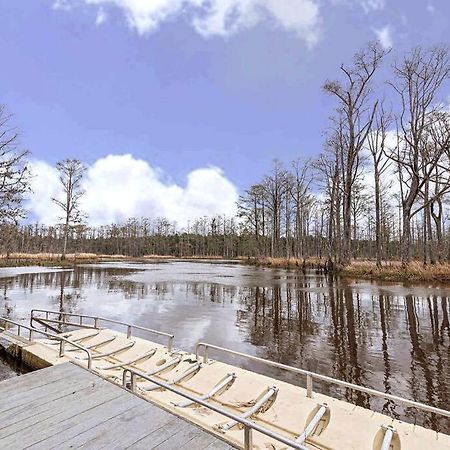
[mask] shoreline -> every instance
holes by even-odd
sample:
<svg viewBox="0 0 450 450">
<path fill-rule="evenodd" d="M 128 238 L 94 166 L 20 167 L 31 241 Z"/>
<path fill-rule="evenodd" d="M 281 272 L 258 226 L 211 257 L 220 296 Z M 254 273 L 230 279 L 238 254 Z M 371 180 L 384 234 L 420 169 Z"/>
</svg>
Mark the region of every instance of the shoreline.
<svg viewBox="0 0 450 450">
<path fill-rule="evenodd" d="M 243 263 L 260 267 L 265 267 L 277 269 L 296 270 L 303 270 L 310 269 L 319 271 L 324 274 L 337 275 L 346 278 L 353 278 L 366 280 L 381 281 L 414 282 L 433 282 L 446 283 L 450 284 L 450 264 L 448 263 L 424 266 L 422 262 L 413 260 L 405 270 L 399 261 L 384 262 L 381 268 L 376 268 L 376 262 L 371 260 L 353 260 L 347 267 L 337 266 L 330 271 L 326 260 L 314 258 L 309 259 L 283 258 L 249 258 L 246 260 L 242 260 Z"/>
<path fill-rule="evenodd" d="M 68 253 L 63 261 L 60 254 L 46 253 L 14 253 L 8 256 L 0 254 L 0 268 L 7 267 L 34 266 L 55 267 L 73 267 L 79 264 L 92 264 L 104 262 L 120 261 L 137 263 L 175 261 L 220 263 L 224 262 L 276 269 L 295 270 L 301 271 L 314 270 L 324 274 L 336 275 L 347 278 L 355 278 L 367 280 L 415 282 L 429 282 L 450 283 L 450 263 L 423 266 L 425 265 L 419 261 L 412 261 L 405 270 L 399 261 L 384 262 L 381 268 L 376 268 L 376 262 L 372 260 L 354 260 L 346 267 L 336 266 L 330 271 L 326 259 L 313 258 L 303 259 L 296 258 L 242 257 L 232 259 L 215 256 L 189 256 L 181 257 L 157 255 L 147 255 L 136 257 L 121 255 L 112 255 L 84 253 Z"/>
</svg>

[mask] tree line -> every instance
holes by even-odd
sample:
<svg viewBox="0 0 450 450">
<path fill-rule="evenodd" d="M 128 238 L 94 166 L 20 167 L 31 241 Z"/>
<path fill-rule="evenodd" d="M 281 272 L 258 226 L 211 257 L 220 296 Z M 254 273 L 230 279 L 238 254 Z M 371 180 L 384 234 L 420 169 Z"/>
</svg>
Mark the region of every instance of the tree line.
<svg viewBox="0 0 450 450">
<path fill-rule="evenodd" d="M 373 42 L 355 54 L 352 62 L 339 66 L 336 78 L 325 81 L 323 89 L 332 103 L 328 125 L 324 133 L 324 144 L 317 157 L 306 159 L 298 158 L 289 165 L 275 160 L 270 171 L 239 196 L 237 217 L 203 217 L 181 227 L 164 218 L 131 218 L 125 223 L 90 228 L 80 206 L 83 195 L 82 183 L 86 168 L 77 159 L 67 159 L 56 164 L 60 179 L 61 195 L 53 200 L 61 212 L 61 223 L 53 226 L 26 223 L 23 200 L 29 189 L 28 151 L 19 150 L 17 133 L 10 126 L 10 117 L 3 106 L 0 110 L 0 208 L 1 246 L 3 253 L 20 252 L 60 252 L 63 258 L 68 251 L 133 255 L 212 256 L 235 257 L 240 256 L 326 260 L 330 266 L 348 264 L 355 258 L 373 259 L 379 267 L 385 261 L 400 260 L 405 267 L 414 258 L 426 264 L 439 264 L 450 260 L 450 231 L 448 213 L 450 186 L 450 111 L 444 95 L 450 76 L 449 50 L 446 46 L 418 47 L 399 55 Z"/>
</svg>

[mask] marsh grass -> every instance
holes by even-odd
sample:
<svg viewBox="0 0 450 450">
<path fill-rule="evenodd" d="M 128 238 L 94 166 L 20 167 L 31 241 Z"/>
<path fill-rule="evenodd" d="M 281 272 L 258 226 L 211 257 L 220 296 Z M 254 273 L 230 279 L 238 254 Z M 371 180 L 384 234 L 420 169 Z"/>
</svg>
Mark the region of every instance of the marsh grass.
<svg viewBox="0 0 450 450">
<path fill-rule="evenodd" d="M 341 269 L 340 273 L 345 276 L 398 281 L 404 280 L 409 281 L 431 281 L 450 282 L 450 263 L 431 265 L 425 265 L 419 261 L 412 261 L 405 269 L 402 265 L 400 261 L 395 261 L 384 263 L 381 268 L 377 268 L 375 261 L 362 260 L 352 261 L 350 265 Z"/>
<path fill-rule="evenodd" d="M 295 269 L 310 268 L 314 269 L 321 268 L 325 267 L 326 262 L 324 259 L 316 258 L 301 259 L 297 258 L 281 258 L 263 257 L 261 258 L 246 258 L 248 259 L 241 258 L 242 261 L 252 265 L 274 268 L 291 269 Z"/>
</svg>

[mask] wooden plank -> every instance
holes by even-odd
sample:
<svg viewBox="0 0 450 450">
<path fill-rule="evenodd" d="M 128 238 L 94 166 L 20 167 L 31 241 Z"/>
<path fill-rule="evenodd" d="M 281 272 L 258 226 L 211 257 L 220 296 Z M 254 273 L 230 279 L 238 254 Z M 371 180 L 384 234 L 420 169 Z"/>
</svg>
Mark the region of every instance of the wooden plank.
<svg viewBox="0 0 450 450">
<path fill-rule="evenodd" d="M 73 373 L 72 364 L 66 363 L 59 365 L 42 369 L 19 376 L 12 379 L 8 379 L 0 382 L 0 395 L 8 395 L 17 392 L 18 389 L 25 389 L 26 387 L 33 388 L 44 385 L 68 375 L 69 373 Z"/>
<path fill-rule="evenodd" d="M 8 417 L 13 416 L 19 417 L 22 412 L 25 416 L 29 416 L 29 410 L 32 409 L 34 413 L 40 409 L 47 408 L 47 404 L 59 398 L 64 397 L 79 390 L 100 384 L 100 380 L 93 380 L 83 374 L 77 374 L 69 378 L 65 378 L 40 387 L 38 390 L 26 390 L 21 397 L 19 394 L 10 399 L 8 398 L 8 403 L 0 407 L 0 429 L 4 426 Z"/>
<path fill-rule="evenodd" d="M 199 428 L 146 401 L 82 368 L 71 363 L 67 363 L 35 372 L 19 377 L 20 383 L 11 383 L 9 379 L 7 385 L 0 384 L 0 397 L 9 399 L 0 405 L 0 447 L 10 450 L 28 448 L 35 450 L 42 449 L 88 448 L 93 449 L 144 449 L 155 448 L 159 450 L 181 448 L 192 450 L 217 449 L 224 450 L 232 448 Z M 10 394 L 3 397 L 4 392 Z"/>
<path fill-rule="evenodd" d="M 113 449 L 123 449 L 149 434 L 153 430 L 162 426 L 173 420 L 173 418 L 170 414 L 166 414 L 158 408 L 149 408 L 149 404 L 140 402 L 137 406 L 118 415 L 107 422 L 94 427 L 87 431 L 64 443 L 64 448 L 76 448 L 81 447 L 89 449 L 98 449 L 102 448 Z"/>
<path fill-rule="evenodd" d="M 167 439 L 163 442 L 150 448 L 160 450 L 171 450 L 176 449 L 185 445 L 193 439 L 199 434 L 204 432 L 200 429 L 196 427 L 190 426 L 181 429 L 172 435 Z M 194 447 L 188 447 L 189 448 L 196 448 Z"/>
<path fill-rule="evenodd" d="M 229 444 L 223 441 L 217 440 L 215 442 L 207 446 L 204 450 L 233 450 L 234 448 Z"/>
<path fill-rule="evenodd" d="M 58 424 L 65 429 L 63 432 L 57 432 L 49 436 L 47 432 L 44 436 L 40 435 L 38 440 L 28 448 L 35 450 L 40 449 L 64 448 L 66 442 L 92 428 L 107 422 L 118 415 L 136 406 L 136 402 L 132 402 L 127 392 L 123 392 L 123 395 L 97 405 L 88 410 L 81 413 L 71 418 L 62 421 Z"/>
<path fill-rule="evenodd" d="M 202 450 L 208 447 L 209 445 L 218 441 L 214 436 L 208 433 L 204 432 L 199 432 L 194 438 L 182 445 L 181 446 L 180 448 L 186 450 L 193 448 L 197 449 Z"/>
<path fill-rule="evenodd" d="M 173 434 L 191 426 L 193 426 L 186 421 L 173 417 L 172 421 L 155 430 L 151 433 L 145 437 L 137 441 L 128 447 L 126 449 L 141 450 L 147 450 L 152 448 L 156 446 L 170 438 Z"/>
<path fill-rule="evenodd" d="M 99 404 L 123 394 L 118 387 L 119 391 L 110 389 L 106 386 L 99 385 L 92 388 L 81 391 L 76 395 L 68 396 L 65 401 L 61 402 L 58 410 L 50 409 L 43 413 L 37 416 L 33 416 L 0 431 L 0 448 L 7 448 L 19 439 L 27 446 L 31 445 L 44 436 L 51 436 L 59 432 L 64 432 L 64 427 L 59 424 L 66 419 L 74 417 L 87 410 Z M 124 396 L 124 401 L 128 400 L 128 396 Z"/>
</svg>

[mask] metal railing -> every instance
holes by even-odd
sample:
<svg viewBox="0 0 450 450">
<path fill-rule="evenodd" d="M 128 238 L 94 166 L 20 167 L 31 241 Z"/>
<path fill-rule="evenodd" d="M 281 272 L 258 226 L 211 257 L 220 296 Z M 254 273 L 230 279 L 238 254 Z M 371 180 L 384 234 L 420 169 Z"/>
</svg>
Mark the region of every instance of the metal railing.
<svg viewBox="0 0 450 450">
<path fill-rule="evenodd" d="M 59 350 L 59 357 L 65 356 L 65 345 L 68 344 L 77 348 L 87 354 L 87 365 L 88 369 L 91 369 L 92 363 L 92 355 L 90 350 L 77 343 L 70 340 L 62 336 L 45 331 L 37 329 L 33 327 L 22 324 L 0 316 L 0 322 L 3 322 L 4 326 L 2 327 L 4 331 L 12 332 L 5 324 L 11 324 L 17 327 L 17 336 L 21 337 L 21 330 L 24 329 L 28 330 L 28 340 L 33 341 L 34 332 L 35 333 L 41 334 L 52 339 L 60 341 Z"/>
<path fill-rule="evenodd" d="M 155 335 L 162 336 L 168 339 L 167 347 L 169 352 L 173 351 L 174 335 L 172 334 L 163 332 L 136 325 L 131 324 L 117 320 L 96 316 L 72 313 L 41 309 L 32 309 L 31 312 L 30 324 L 31 326 L 34 320 L 39 322 L 39 320 L 45 321 L 49 323 L 54 323 L 69 326 L 84 328 L 93 328 L 97 329 L 100 328 L 100 323 L 110 323 L 127 327 L 126 328 L 127 338 L 130 339 L 132 335 L 132 330 L 140 330 Z M 57 320 L 50 318 L 50 315 L 56 315 L 62 317 L 62 320 Z M 70 322 L 70 318 L 78 318 L 78 322 Z M 85 320 L 89 320 L 88 319 L 94 322 L 88 325 Z M 38 314 L 45 314 L 44 318 Z"/>
<path fill-rule="evenodd" d="M 374 396 L 383 398 L 425 411 L 444 416 L 450 418 L 450 411 L 438 408 L 397 396 L 347 382 L 306 370 L 290 366 L 280 363 L 229 349 L 200 341 L 196 346 L 196 358 L 199 363 L 200 359 L 200 349 L 204 347 L 203 358 L 203 362 L 208 363 L 208 349 L 212 349 L 244 358 L 298 374 L 306 376 L 306 383 L 307 397 L 313 398 L 313 384 L 314 380 L 319 380 L 340 386 L 349 389 L 365 393 Z"/>
<path fill-rule="evenodd" d="M 130 376 L 130 388 L 131 392 L 136 393 L 136 379 L 141 378 L 151 382 L 158 386 L 181 396 L 194 403 L 207 408 L 217 413 L 242 425 L 244 429 L 244 449 L 249 450 L 253 449 L 253 430 L 263 434 L 279 442 L 297 450 L 308 450 L 307 447 L 291 439 L 262 426 L 252 421 L 235 414 L 222 408 L 209 403 L 201 399 L 182 391 L 167 383 L 156 379 L 132 368 L 126 368 L 123 372 L 122 386 L 128 390 L 128 373 Z"/>
</svg>

